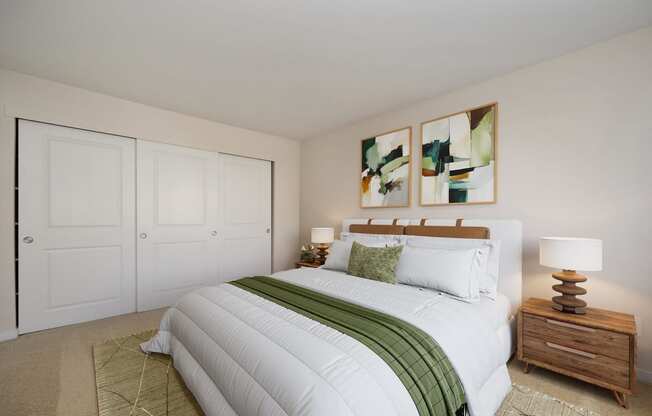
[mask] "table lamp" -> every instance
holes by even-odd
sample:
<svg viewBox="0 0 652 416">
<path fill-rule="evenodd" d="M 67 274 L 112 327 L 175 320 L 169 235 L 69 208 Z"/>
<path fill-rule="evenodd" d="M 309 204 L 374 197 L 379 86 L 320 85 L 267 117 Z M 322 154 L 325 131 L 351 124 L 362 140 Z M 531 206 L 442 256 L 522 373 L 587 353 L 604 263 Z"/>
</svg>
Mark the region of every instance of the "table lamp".
<svg viewBox="0 0 652 416">
<path fill-rule="evenodd" d="M 576 273 L 576 270 L 587 271 L 602 271 L 602 240 L 597 239 L 556 237 L 542 237 L 539 244 L 540 264 L 546 266 L 563 270 L 552 274 L 553 278 L 563 282 L 553 286 L 553 290 L 563 295 L 552 297 L 554 309 L 563 312 L 577 314 L 585 314 L 587 303 L 575 296 L 587 294 L 587 290 L 576 285 L 587 280 L 586 276 Z"/>
<path fill-rule="evenodd" d="M 334 240 L 334 228 L 311 228 L 311 241 L 316 247 L 318 251 L 318 259 L 320 264 L 322 265 L 325 263 L 327 252 L 329 246 Z"/>
</svg>

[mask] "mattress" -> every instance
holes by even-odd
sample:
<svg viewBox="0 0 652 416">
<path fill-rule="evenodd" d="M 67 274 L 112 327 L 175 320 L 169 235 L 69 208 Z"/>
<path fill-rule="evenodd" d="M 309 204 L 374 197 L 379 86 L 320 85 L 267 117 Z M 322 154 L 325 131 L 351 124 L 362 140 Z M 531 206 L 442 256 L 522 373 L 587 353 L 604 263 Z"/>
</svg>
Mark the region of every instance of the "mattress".
<svg viewBox="0 0 652 416">
<path fill-rule="evenodd" d="M 407 292 L 428 292 L 435 296 L 439 297 L 442 304 L 449 304 L 458 307 L 462 303 L 485 321 L 487 325 L 495 329 L 504 353 L 509 357 L 514 350 L 511 333 L 514 329 L 514 317 L 511 311 L 511 304 L 507 296 L 500 293 L 493 299 L 483 296 L 478 300 L 474 302 L 463 302 L 455 298 L 434 290 L 402 284 L 398 284 L 394 287 L 400 287 Z M 277 273 L 276 276 L 286 276 L 285 280 L 289 280 L 296 284 L 301 284 L 301 280 L 293 278 L 295 271 L 290 271 L 293 273 L 283 272 Z M 338 271 L 319 268 L 328 274 L 346 277 L 350 277 L 347 273 Z"/>
<path fill-rule="evenodd" d="M 416 409 L 407 391 L 387 364 L 362 344 L 347 336 L 269 301 L 228 284 L 200 289 L 184 297 L 164 315 L 158 336 L 142 345 L 143 350 L 173 354 L 175 365 L 207 415 L 237 414 L 242 416 L 257 415 L 416 415 Z M 475 304 L 469 304 L 412 287 L 382 283 L 321 269 L 298 269 L 277 273 L 273 277 L 398 317 L 422 329 L 435 339 L 449 358 L 464 387 L 470 412 L 474 416 L 493 415 L 512 386 L 506 366 L 506 338 L 500 335 L 508 325 L 503 301 L 484 300 Z"/>
<path fill-rule="evenodd" d="M 504 295 L 498 293 L 495 300 L 487 297 L 483 296 L 474 302 L 462 302 L 468 305 L 469 309 L 476 311 L 479 316 L 486 320 L 487 324 L 497 330 L 511 319 L 511 307 L 509 299 Z M 413 291 L 429 291 L 438 296 L 442 296 L 442 303 L 458 304 L 463 301 L 459 300 L 442 293 L 433 290 L 401 284 L 396 285 L 401 286 Z M 340 272 L 334 272 L 336 273 L 347 274 Z"/>
</svg>

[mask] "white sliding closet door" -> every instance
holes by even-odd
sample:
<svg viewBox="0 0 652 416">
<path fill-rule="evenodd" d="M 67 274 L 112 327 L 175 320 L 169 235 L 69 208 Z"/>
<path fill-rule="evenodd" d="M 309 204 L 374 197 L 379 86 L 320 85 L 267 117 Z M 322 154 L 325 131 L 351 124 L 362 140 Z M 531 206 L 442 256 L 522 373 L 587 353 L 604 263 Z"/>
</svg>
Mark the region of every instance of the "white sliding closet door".
<svg viewBox="0 0 652 416">
<path fill-rule="evenodd" d="M 272 197 L 271 191 L 272 173 L 270 161 L 220 154 L 220 170 L 221 240 L 222 276 L 223 280 L 232 280 L 239 277 L 257 275 L 267 275 L 271 273 L 271 247 Z"/>
<path fill-rule="evenodd" d="M 138 229 L 137 242 L 138 264 L 138 310 L 142 311 L 174 304 L 180 296 L 200 286 L 220 283 L 219 268 L 220 261 L 218 225 L 218 157 L 215 153 L 170 145 L 160 144 L 139 140 L 137 149 Z"/>
<path fill-rule="evenodd" d="M 127 138 L 34 122 L 19 120 L 18 169 L 19 187 L 18 234 L 19 278 L 19 332 L 24 333 L 131 312 L 135 309 L 135 141 Z"/>
</svg>

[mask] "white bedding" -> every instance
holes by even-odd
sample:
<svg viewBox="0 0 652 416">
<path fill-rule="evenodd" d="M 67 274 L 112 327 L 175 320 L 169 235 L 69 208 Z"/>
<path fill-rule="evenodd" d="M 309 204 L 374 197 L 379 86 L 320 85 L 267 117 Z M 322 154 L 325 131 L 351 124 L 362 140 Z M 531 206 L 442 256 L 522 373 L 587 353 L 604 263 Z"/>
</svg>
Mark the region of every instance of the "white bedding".
<svg viewBox="0 0 652 416">
<path fill-rule="evenodd" d="M 488 325 L 495 329 L 497 329 L 508 322 L 511 317 L 511 305 L 509 300 L 506 296 L 498 293 L 495 300 L 481 296 L 479 301 L 469 304 L 469 308 L 476 310 L 478 314 L 484 316 Z"/>
<path fill-rule="evenodd" d="M 350 337 L 234 286 L 225 284 L 201 289 L 185 296 L 164 315 L 158 335 L 142 345 L 143 350 L 172 354 L 175 365 L 207 415 L 330 415 L 418 415 L 408 392 L 389 366 L 365 346 Z M 328 270 L 304 268 L 276 273 L 274 277 L 396 316 L 421 328 L 435 339 L 447 355 L 463 384 L 471 414 L 475 416 L 493 415 L 512 385 L 506 368 L 505 331 L 509 309 L 507 300 L 494 302 L 487 299 L 474 304 L 463 303 L 432 291 L 401 285 L 392 285 L 354 277 Z"/>
</svg>

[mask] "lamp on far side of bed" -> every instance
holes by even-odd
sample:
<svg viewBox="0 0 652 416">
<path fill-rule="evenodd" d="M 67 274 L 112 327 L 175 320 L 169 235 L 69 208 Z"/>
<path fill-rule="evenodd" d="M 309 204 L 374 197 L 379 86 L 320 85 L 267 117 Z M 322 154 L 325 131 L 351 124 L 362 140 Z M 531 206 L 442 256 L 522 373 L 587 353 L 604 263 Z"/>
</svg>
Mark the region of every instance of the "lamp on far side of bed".
<svg viewBox="0 0 652 416">
<path fill-rule="evenodd" d="M 541 237 L 539 245 L 540 264 L 546 266 L 563 270 L 552 274 L 553 278 L 563 282 L 553 286 L 553 290 L 563 295 L 553 297 L 553 308 L 566 313 L 585 314 L 587 304 L 584 300 L 578 299 L 576 295 L 583 295 L 587 293 L 586 289 L 576 285 L 587 280 L 586 276 L 576 273 L 576 270 L 589 271 L 602 271 L 602 240 L 585 238 L 553 237 Z"/>
<path fill-rule="evenodd" d="M 334 228 L 311 228 L 311 241 L 316 247 L 318 251 L 318 259 L 320 264 L 322 265 L 325 263 L 326 257 L 328 250 L 329 245 L 334 241 Z"/>
</svg>

